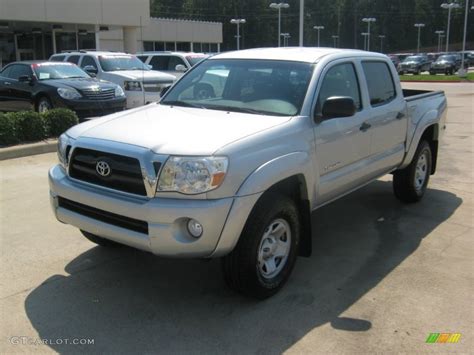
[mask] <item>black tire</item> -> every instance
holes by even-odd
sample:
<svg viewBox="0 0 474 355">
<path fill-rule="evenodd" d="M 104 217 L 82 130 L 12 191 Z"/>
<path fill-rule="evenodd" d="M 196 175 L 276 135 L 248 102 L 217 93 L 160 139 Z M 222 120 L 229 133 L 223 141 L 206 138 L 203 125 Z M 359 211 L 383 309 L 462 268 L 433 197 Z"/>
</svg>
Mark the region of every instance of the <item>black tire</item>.
<svg viewBox="0 0 474 355">
<path fill-rule="evenodd" d="M 80 230 L 83 235 L 90 241 L 100 246 L 105 247 L 116 247 L 121 245 L 115 242 L 88 232 L 81 230 Z"/>
<path fill-rule="evenodd" d="M 44 112 L 44 111 L 53 109 L 54 108 L 50 100 L 45 96 L 41 96 L 38 100 L 36 106 L 36 111 L 40 113 Z"/>
<path fill-rule="evenodd" d="M 238 242 L 233 251 L 222 259 L 222 266 L 226 283 L 234 290 L 247 296 L 262 299 L 270 297 L 280 290 L 289 277 L 296 261 L 300 236 L 300 219 L 297 206 L 293 200 L 283 195 L 268 193 L 261 198 L 257 203 L 248 219 Z M 259 251 L 263 252 L 272 250 L 265 246 L 265 241 L 270 242 L 267 233 L 276 223 L 280 223 L 282 220 L 286 221 L 290 234 L 286 233 L 277 237 L 279 241 L 288 242 L 289 250 L 286 258 L 280 258 L 280 264 L 272 257 L 277 268 L 282 267 L 275 275 L 264 275 L 265 264 L 269 260 L 263 257 L 259 263 Z M 276 244 L 272 252 L 277 251 Z M 272 229 L 275 231 L 279 227 Z"/>
<path fill-rule="evenodd" d="M 432 163 L 432 155 L 430 146 L 427 141 L 421 141 L 411 163 L 405 168 L 394 172 L 393 177 L 393 187 L 395 196 L 404 203 L 414 203 L 420 201 L 424 195 L 430 178 Z M 418 170 L 425 173 L 424 176 L 424 180 L 419 179 L 417 173 L 417 166 L 420 159 L 425 159 L 425 165 L 424 169 Z"/>
</svg>

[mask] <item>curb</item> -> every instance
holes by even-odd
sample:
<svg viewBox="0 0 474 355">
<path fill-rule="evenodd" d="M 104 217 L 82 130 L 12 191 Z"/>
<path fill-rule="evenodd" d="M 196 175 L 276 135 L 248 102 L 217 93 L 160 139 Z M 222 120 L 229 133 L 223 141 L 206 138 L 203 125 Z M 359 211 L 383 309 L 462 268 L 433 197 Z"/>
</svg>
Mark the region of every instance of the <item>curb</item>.
<svg viewBox="0 0 474 355">
<path fill-rule="evenodd" d="M 18 158 L 28 156 L 41 154 L 55 152 L 57 148 L 57 139 L 49 139 L 41 142 L 27 144 L 23 144 L 4 148 L 0 148 L 0 161 L 10 159 Z"/>
</svg>

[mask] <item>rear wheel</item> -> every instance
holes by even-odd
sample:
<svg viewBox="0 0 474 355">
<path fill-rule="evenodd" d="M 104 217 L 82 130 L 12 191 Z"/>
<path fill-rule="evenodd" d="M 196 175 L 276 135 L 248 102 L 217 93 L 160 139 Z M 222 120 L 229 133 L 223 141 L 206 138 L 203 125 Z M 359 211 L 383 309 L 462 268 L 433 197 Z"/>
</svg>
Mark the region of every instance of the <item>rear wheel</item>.
<svg viewBox="0 0 474 355">
<path fill-rule="evenodd" d="M 83 235 L 90 241 L 98 245 L 105 247 L 114 247 L 119 246 L 121 245 L 117 243 L 102 237 L 100 237 L 94 234 L 81 230 L 80 230 Z"/>
<path fill-rule="evenodd" d="M 286 196 L 278 194 L 269 194 L 263 196 L 257 204 L 249 217 L 235 249 L 221 261 L 226 282 L 233 289 L 245 295 L 261 299 L 267 298 L 275 294 L 286 282 L 295 264 L 300 236 L 300 223 L 298 210 L 294 201 Z"/>
<path fill-rule="evenodd" d="M 430 145 L 425 141 L 421 141 L 411 163 L 404 169 L 395 171 L 393 175 L 393 187 L 395 196 L 400 200 L 407 203 L 411 203 L 418 202 L 424 195 L 428 184 L 431 171 L 432 161 L 432 155 Z"/>
</svg>

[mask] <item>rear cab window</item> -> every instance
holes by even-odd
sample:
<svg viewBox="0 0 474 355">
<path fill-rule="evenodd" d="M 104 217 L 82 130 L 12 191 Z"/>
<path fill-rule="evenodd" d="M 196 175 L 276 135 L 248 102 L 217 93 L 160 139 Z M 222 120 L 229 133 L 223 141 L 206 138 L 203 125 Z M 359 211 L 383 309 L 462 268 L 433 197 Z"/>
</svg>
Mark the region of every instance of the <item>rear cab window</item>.
<svg viewBox="0 0 474 355">
<path fill-rule="evenodd" d="M 65 55 L 53 55 L 50 59 L 50 61 L 64 61 L 65 57 Z"/>
<path fill-rule="evenodd" d="M 386 62 L 382 61 L 363 61 L 362 65 L 365 76 L 371 106 L 378 106 L 386 104 L 393 100 L 396 96 L 396 90 L 391 71 Z"/>
</svg>

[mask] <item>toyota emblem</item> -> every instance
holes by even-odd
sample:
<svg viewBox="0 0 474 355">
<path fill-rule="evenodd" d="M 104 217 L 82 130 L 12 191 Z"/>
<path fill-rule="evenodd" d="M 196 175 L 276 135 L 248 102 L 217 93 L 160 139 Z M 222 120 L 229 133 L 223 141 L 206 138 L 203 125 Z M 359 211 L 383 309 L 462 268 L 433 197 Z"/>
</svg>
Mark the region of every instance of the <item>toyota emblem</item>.
<svg viewBox="0 0 474 355">
<path fill-rule="evenodd" d="M 104 161 L 98 161 L 96 165 L 96 171 L 100 176 L 105 177 L 109 176 L 111 172 L 111 169 L 108 163 Z"/>
</svg>

